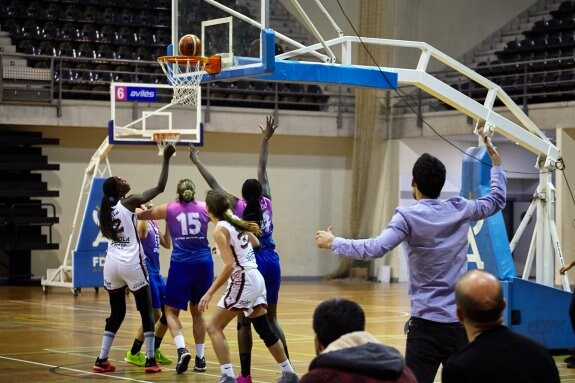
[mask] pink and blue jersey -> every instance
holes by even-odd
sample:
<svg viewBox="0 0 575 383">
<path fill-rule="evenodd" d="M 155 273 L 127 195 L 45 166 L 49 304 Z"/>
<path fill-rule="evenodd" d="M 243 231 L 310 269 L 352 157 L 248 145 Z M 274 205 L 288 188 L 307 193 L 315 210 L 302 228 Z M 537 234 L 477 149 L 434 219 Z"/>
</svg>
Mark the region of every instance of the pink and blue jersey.
<svg viewBox="0 0 575 383">
<path fill-rule="evenodd" d="M 196 305 L 212 284 L 214 276 L 212 255 L 207 236 L 209 219 L 205 202 L 201 201 L 193 201 L 187 202 L 173 201 L 167 205 L 166 219 L 171 237 L 173 248 L 167 282 L 165 304 L 183 310 L 188 310 L 188 304 Z"/>
<path fill-rule="evenodd" d="M 205 202 L 201 201 L 195 201 L 185 202 L 175 201 L 169 203 L 167 207 L 166 219 L 172 240 L 173 248 L 171 259 L 172 262 L 195 262 L 211 256 L 207 235 L 208 225 L 210 221 Z"/>
<path fill-rule="evenodd" d="M 146 237 L 141 240 L 142 247 L 146 256 L 146 264 L 149 274 L 160 274 L 160 263 L 159 259 L 160 255 L 160 240 L 159 231 L 156 222 L 152 220 L 149 221 L 147 221 L 148 227 L 148 233 Z"/>
<path fill-rule="evenodd" d="M 260 247 L 265 248 L 275 248 L 275 244 L 272 237 L 274 226 L 273 228 L 273 223 L 272 202 L 269 198 L 262 196 L 260 199 L 260 206 L 262 213 L 262 217 L 263 221 L 260 225 L 261 234 L 258 238 L 260 242 Z M 234 213 L 237 217 L 242 217 L 246 207 L 247 201 L 241 198 L 237 203 Z"/>
</svg>

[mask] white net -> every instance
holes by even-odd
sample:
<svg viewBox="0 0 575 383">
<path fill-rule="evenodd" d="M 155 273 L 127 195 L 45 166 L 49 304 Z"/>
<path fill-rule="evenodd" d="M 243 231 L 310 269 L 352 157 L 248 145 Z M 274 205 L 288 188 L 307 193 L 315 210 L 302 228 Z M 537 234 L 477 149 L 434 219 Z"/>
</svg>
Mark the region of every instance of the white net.
<svg viewBox="0 0 575 383">
<path fill-rule="evenodd" d="M 180 137 L 180 133 L 174 132 L 160 132 L 158 133 L 154 133 L 152 136 L 158 147 L 158 156 L 163 155 L 165 148 L 169 145 L 175 146 L 178 141 Z"/>
<path fill-rule="evenodd" d="M 159 61 L 165 74 L 173 87 L 173 94 L 172 103 L 196 106 L 198 101 L 198 96 L 201 79 L 206 72 L 204 70 L 205 63 L 199 60 L 189 60 L 181 59 L 176 62 L 163 61 Z"/>
</svg>

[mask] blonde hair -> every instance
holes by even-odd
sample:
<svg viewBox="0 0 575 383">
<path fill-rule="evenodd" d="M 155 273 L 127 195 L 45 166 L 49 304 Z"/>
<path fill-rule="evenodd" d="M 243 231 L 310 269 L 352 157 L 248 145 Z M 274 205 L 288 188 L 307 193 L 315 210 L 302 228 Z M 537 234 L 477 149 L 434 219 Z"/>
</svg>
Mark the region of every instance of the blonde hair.
<svg viewBox="0 0 575 383">
<path fill-rule="evenodd" d="M 206 202 L 207 208 L 210 213 L 217 218 L 225 220 L 240 231 L 253 233 L 257 235 L 261 232 L 259 225 L 257 223 L 246 221 L 234 215 L 231 210 L 231 204 L 225 192 L 218 190 L 211 190 L 207 192 Z"/>
</svg>

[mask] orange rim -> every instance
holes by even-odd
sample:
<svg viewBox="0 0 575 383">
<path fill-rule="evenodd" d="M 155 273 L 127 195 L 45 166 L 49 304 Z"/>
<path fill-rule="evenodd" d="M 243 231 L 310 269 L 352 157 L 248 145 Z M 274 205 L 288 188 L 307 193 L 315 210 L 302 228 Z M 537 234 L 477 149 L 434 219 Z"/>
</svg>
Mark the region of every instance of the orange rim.
<svg viewBox="0 0 575 383">
<path fill-rule="evenodd" d="M 176 141 L 180 138 L 180 133 L 174 132 L 156 132 L 152 134 L 153 141 L 157 143 L 161 142 L 164 140 L 172 140 Z"/>
<path fill-rule="evenodd" d="M 203 63 L 205 71 L 210 74 L 215 74 L 220 73 L 221 69 L 221 56 L 215 55 L 210 57 L 196 56 L 162 56 L 157 58 L 157 61 L 161 64 L 184 64 L 191 63 L 189 64 Z"/>
</svg>

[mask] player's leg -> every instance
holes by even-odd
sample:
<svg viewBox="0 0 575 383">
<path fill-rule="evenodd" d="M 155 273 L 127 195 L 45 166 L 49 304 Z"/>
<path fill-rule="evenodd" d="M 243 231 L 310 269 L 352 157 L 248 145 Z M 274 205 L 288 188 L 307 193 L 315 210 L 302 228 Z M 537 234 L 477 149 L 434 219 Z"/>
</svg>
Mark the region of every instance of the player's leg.
<svg viewBox="0 0 575 383">
<path fill-rule="evenodd" d="M 92 369 L 96 372 L 102 373 L 115 371 L 115 367 L 108 362 L 108 356 L 116 334 L 120 327 L 124 319 L 126 311 L 125 292 L 126 286 L 125 286 L 112 290 L 108 290 L 111 311 L 110 315 L 106 320 L 105 330 L 103 335 L 101 349 L 95 364 Z"/>
<path fill-rule="evenodd" d="M 263 274 L 266 285 L 267 299 L 268 305 L 267 314 L 272 328 L 282 342 L 285 353 L 289 360 L 289 354 L 285 336 L 282 327 L 281 327 L 277 318 L 277 313 L 279 297 L 279 292 L 281 284 L 281 268 L 278 254 L 273 249 L 273 256 L 270 256 L 266 268 L 266 274 Z"/>
<path fill-rule="evenodd" d="M 154 309 L 159 314 L 158 319 L 156 322 L 155 331 L 155 343 L 154 347 L 156 360 L 161 364 L 172 364 L 173 360 L 162 352 L 160 348 L 162 342 L 165 335 L 168 330 L 167 318 L 164 310 L 164 306 L 160 309 Z"/>
<path fill-rule="evenodd" d="M 237 383 L 251 383 L 251 352 L 253 344 L 251 326 L 251 322 L 243 313 L 237 314 L 237 332 L 238 346 L 241 370 L 240 375 L 237 376 Z"/>
<path fill-rule="evenodd" d="M 283 375 L 277 383 L 297 383 L 299 380 L 284 350 L 284 346 L 279 338 L 272 328 L 267 315 L 267 311 L 264 306 L 258 306 L 249 317 L 256 331 L 276 361 Z"/>
<path fill-rule="evenodd" d="M 190 271 L 192 283 L 192 293 L 190 299 L 190 310 L 193 322 L 193 333 L 195 344 L 196 353 L 194 366 L 194 370 L 200 372 L 206 371 L 205 349 L 206 325 L 202 314 L 198 309 L 198 304 L 201 298 L 209 289 L 214 279 L 213 262 L 210 250 L 206 250 L 206 255 L 203 260 L 194 263 Z"/>
<path fill-rule="evenodd" d="M 108 356 L 116 334 L 124 319 L 126 311 L 125 292 L 127 286 L 120 274 L 119 264 L 110 258 L 105 263 L 103 272 L 104 284 L 109 295 L 110 311 L 110 315 L 106 320 L 105 328 L 102 340 L 101 349 L 92 370 L 99 373 L 115 371 L 115 367 L 108 362 Z"/>
<path fill-rule="evenodd" d="M 285 350 L 283 343 L 273 329 L 269 321 L 266 306 L 266 296 L 265 283 L 264 279 L 257 269 L 245 273 L 246 286 L 245 287 L 246 292 L 254 294 L 249 300 L 253 306 L 246 313 L 250 319 L 254 328 L 276 361 L 282 373 L 279 383 L 297 383 L 299 380 L 284 350 Z"/>
<path fill-rule="evenodd" d="M 163 283 L 163 279 L 161 275 L 151 274 L 149 276 L 149 282 L 153 311 L 154 323 L 157 323 L 161 315 L 161 309 L 163 300 L 160 296 L 164 294 L 165 288 L 161 292 L 160 289 Z M 128 363 L 143 367 L 144 365 L 145 367 L 146 355 L 140 351 L 145 341 L 143 327 L 140 325 L 130 350 L 125 355 L 124 360 Z M 157 340 L 158 335 L 155 330 L 155 341 L 154 350 L 158 349 Z M 165 360 L 159 361 L 157 355 L 154 355 L 158 363 L 163 363 Z M 155 354 L 159 354 L 157 351 Z"/>
<path fill-rule="evenodd" d="M 161 368 L 157 364 L 154 353 L 154 344 L 155 340 L 154 327 L 154 321 L 152 303 L 150 289 L 149 285 L 145 285 L 137 290 L 133 291 L 137 307 L 141 317 L 146 347 L 146 355 L 145 372 L 150 373 L 160 372 Z M 142 282 L 139 282 L 133 285 L 137 286 Z"/>
<path fill-rule="evenodd" d="M 161 364 L 168 364 L 172 363 L 172 359 L 165 355 L 160 349 L 163 338 L 168 329 L 167 322 L 164 312 L 166 285 L 164 278 L 159 273 L 150 277 L 150 279 L 154 287 L 152 291 L 152 303 L 154 310 L 155 332 L 154 353 L 157 362 Z"/>
<path fill-rule="evenodd" d="M 168 327 L 176 345 L 178 354 L 178 361 L 176 365 L 176 370 L 178 374 L 187 371 L 191 356 L 187 349 L 181 323 L 179 319 L 180 310 L 187 310 L 190 298 L 192 294 L 190 278 L 188 274 L 190 267 L 188 263 L 184 262 L 172 262 L 169 269 L 166 289 L 164 310 Z"/>
<path fill-rule="evenodd" d="M 237 314 L 237 310 L 228 310 L 218 306 L 207 325 L 207 332 L 211 340 L 214 351 L 220 365 L 220 371 L 222 375 L 220 382 L 227 383 L 237 382 L 234 374 L 227 340 L 224 333 L 224 329 L 228 324 Z"/>
</svg>

